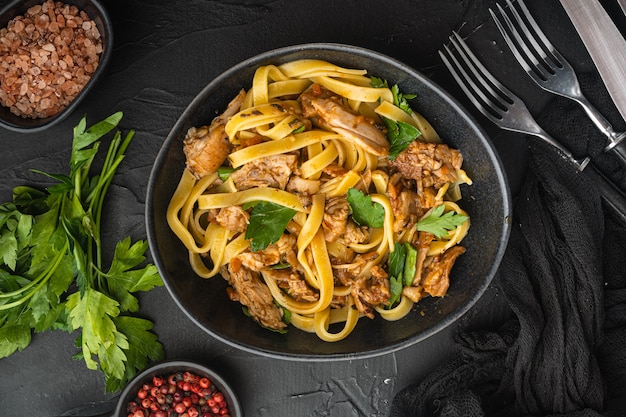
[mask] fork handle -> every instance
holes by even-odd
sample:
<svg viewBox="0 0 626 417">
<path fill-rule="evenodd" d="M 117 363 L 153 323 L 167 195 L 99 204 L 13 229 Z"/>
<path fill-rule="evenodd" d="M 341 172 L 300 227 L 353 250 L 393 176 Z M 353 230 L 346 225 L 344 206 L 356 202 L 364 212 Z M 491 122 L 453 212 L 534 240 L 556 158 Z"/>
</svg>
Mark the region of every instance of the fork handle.
<svg viewBox="0 0 626 417">
<path fill-rule="evenodd" d="M 622 166 L 626 168 L 626 132 L 617 133 L 611 124 L 584 96 L 575 99 L 583 108 L 591 120 L 602 133 L 608 138 L 609 142 L 605 148 L 605 152 L 612 152 L 618 157 Z"/>
<path fill-rule="evenodd" d="M 596 168 L 593 164 L 589 163 L 582 172 L 586 174 L 589 178 L 593 180 L 606 204 L 617 214 L 622 222 L 626 222 L 626 197 L 622 191 L 617 187 L 602 173 Z"/>
<path fill-rule="evenodd" d="M 626 167 L 626 131 L 616 138 L 614 142 L 609 144 L 605 149 L 606 152 L 611 152 L 617 156 L 620 160 L 622 166 Z"/>
</svg>

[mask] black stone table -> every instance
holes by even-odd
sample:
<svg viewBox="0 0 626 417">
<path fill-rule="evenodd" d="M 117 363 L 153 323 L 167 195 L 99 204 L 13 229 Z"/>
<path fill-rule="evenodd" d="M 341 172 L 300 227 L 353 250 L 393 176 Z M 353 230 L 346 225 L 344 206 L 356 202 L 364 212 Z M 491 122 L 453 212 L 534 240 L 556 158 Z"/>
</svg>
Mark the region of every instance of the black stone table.
<svg viewBox="0 0 626 417">
<path fill-rule="evenodd" d="M 514 194 L 524 177 L 526 148 L 524 136 L 498 131 L 471 108 L 436 54 L 453 30 L 459 31 L 503 81 L 528 101 L 532 111 L 540 111 L 548 99 L 517 66 L 489 17 L 488 9 L 495 2 L 486 0 L 328 0 L 306 1 L 272 0 L 233 1 L 229 0 L 105 0 L 115 31 L 115 48 L 107 74 L 75 112 L 60 125 L 38 134 L 17 133 L 0 129 L 0 201 L 9 201 L 14 186 L 41 181 L 41 177 L 29 171 L 34 168 L 49 172 L 66 172 L 73 127 L 84 114 L 92 123 L 120 110 L 124 112 L 121 130 L 136 129 L 136 136 L 109 193 L 104 240 L 111 243 L 124 236 L 145 240 L 144 209 L 146 187 L 153 161 L 173 124 L 194 96 L 215 76 L 242 60 L 276 47 L 311 42 L 337 42 L 370 48 L 400 60 L 427 75 L 461 101 L 489 133 L 503 160 Z M 140 295 L 141 315 L 153 321 L 168 359 L 194 359 L 216 369 L 233 384 L 241 399 L 247 416 L 387 416 L 395 394 L 410 383 L 418 381 L 454 354 L 452 337 L 461 327 L 491 327 L 500 322 L 508 312 L 495 285 L 491 286 L 473 309 L 442 332 L 404 350 L 370 359 L 332 362 L 296 362 L 277 360 L 251 354 L 214 340 L 194 325 L 176 305 L 164 287 Z M 0 415 L 7 417 L 54 416 L 81 405 L 114 398 L 115 393 L 105 393 L 102 374 L 87 369 L 83 361 L 73 361 L 75 335 L 57 331 L 33 335 L 32 343 L 26 349 L 0 361 Z M 581 45 L 557 0 L 526 1 L 562 54 L 581 56 Z M 574 63 L 580 71 L 594 71 L 589 57 Z"/>
</svg>

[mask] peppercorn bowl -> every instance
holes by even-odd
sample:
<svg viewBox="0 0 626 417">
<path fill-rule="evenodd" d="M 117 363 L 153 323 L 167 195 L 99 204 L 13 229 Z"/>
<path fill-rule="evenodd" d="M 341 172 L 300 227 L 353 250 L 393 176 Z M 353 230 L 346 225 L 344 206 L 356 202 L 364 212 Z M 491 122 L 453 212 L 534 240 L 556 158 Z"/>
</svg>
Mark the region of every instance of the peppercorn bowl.
<svg viewBox="0 0 626 417">
<path fill-rule="evenodd" d="M 0 126 L 10 130 L 27 133 L 41 131 L 59 123 L 73 113 L 103 75 L 111 57 L 113 46 L 113 30 L 107 11 L 98 0 L 14 0 L 0 10 Z"/>
<path fill-rule="evenodd" d="M 120 394 L 113 417 L 124 417 L 135 415 L 169 416 L 174 412 L 178 415 L 200 416 L 205 415 L 221 415 L 233 417 L 243 417 L 243 412 L 237 396 L 225 379 L 213 370 L 199 363 L 181 360 L 172 360 L 159 363 L 146 369 L 135 377 Z M 142 413 L 144 409 L 149 411 Z"/>
<path fill-rule="evenodd" d="M 498 267 L 508 241 L 511 211 L 510 193 L 503 168 L 490 140 L 469 114 L 443 89 L 415 70 L 396 60 L 374 51 L 343 44 L 307 44 L 286 47 L 270 51 L 249 59 L 227 70 L 209 83 L 189 105 L 175 124 L 157 156 L 148 182 L 146 204 L 146 229 L 153 259 L 171 296 L 192 321 L 210 336 L 245 351 L 280 359 L 308 361 L 358 359 L 386 354 L 418 343 L 453 323 L 472 307 L 488 287 Z M 400 91 L 416 94 L 419 98 L 412 107 L 429 121 L 445 142 L 462 151 L 465 170 L 474 183 L 463 191 L 463 198 L 459 203 L 471 218 L 471 229 L 463 241 L 466 251 L 456 262 L 450 276 L 450 286 L 445 297 L 430 297 L 420 300 L 404 318 L 390 322 L 379 317 L 360 319 L 351 333 L 340 341 L 324 342 L 315 335 L 290 326 L 286 332 L 275 332 L 262 327 L 245 314 L 240 303 L 231 300 L 227 294 L 228 283 L 219 277 L 204 279 L 195 274 L 191 266 L 187 249 L 170 229 L 167 220 L 167 211 L 186 164 L 182 142 L 190 128 L 205 125 L 224 109 L 242 88 L 249 89 L 256 68 L 266 65 L 277 65 L 303 59 L 323 60 L 342 67 L 366 69 L 368 74 L 398 85 Z"/>
</svg>

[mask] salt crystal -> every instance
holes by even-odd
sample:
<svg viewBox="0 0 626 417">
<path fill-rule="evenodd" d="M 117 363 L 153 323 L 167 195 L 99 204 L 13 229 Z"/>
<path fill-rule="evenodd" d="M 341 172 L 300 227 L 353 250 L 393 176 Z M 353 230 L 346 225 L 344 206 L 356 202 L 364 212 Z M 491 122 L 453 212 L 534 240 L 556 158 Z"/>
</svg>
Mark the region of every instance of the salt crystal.
<svg viewBox="0 0 626 417">
<path fill-rule="evenodd" d="M 40 13 L 42 8 L 42 6 L 40 5 L 35 5 L 27 10 L 26 14 L 32 16 L 34 16 Z"/>
<path fill-rule="evenodd" d="M 15 33 L 19 33 L 23 31 L 25 27 L 24 23 L 20 20 L 17 20 L 13 26 L 13 31 L 14 29 Z"/>
<path fill-rule="evenodd" d="M 25 15 L 15 17 L 7 23 L 7 27 L 0 28 L 0 69 L 3 73 L 3 81 L 0 85 L 0 104 L 8 107 L 12 113 L 25 117 L 47 117 L 57 113 L 70 103 L 87 83 L 91 73 L 96 70 L 103 48 L 100 33 L 96 25 L 85 12 L 72 5 L 65 4 L 61 1 L 47 0 L 42 4 L 31 7 Z"/>
</svg>

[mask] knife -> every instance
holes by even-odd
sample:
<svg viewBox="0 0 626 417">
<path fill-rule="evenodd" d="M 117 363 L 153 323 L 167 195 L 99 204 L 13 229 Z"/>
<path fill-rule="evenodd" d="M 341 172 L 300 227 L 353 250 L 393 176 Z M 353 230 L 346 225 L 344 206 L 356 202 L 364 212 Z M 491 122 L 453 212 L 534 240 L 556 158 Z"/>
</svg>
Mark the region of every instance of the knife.
<svg viewBox="0 0 626 417">
<path fill-rule="evenodd" d="M 560 0 L 561 4 L 567 13 L 593 61 L 616 107 L 625 121 L 626 118 L 626 41 L 608 14 L 598 0 Z M 626 135 L 622 135 L 609 143 L 606 150 L 612 150 L 623 158 L 626 153 Z M 620 5 L 624 6 L 625 0 L 620 0 Z"/>
</svg>

